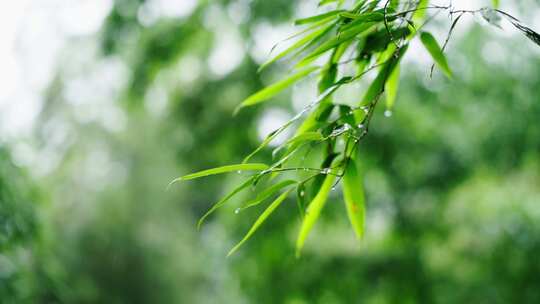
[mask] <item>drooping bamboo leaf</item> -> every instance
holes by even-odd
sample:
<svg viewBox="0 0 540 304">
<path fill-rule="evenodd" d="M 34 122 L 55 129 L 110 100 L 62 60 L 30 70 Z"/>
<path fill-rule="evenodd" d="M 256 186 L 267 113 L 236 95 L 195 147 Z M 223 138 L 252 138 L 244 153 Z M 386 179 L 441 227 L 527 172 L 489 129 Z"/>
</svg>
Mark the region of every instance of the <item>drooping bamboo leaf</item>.
<svg viewBox="0 0 540 304">
<path fill-rule="evenodd" d="M 323 20 L 328 19 L 331 17 L 338 15 L 340 13 L 345 12 L 345 10 L 334 10 L 329 12 L 317 15 L 304 18 L 295 20 L 294 24 L 297 25 L 301 25 L 316 22 Z"/>
<path fill-rule="evenodd" d="M 355 161 L 350 158 L 343 179 L 343 194 L 348 216 L 352 226 L 358 239 L 362 238 L 364 233 L 365 217 L 365 197 L 362 177 L 358 171 Z"/>
<path fill-rule="evenodd" d="M 263 191 L 255 198 L 245 203 L 239 210 L 243 210 L 257 205 L 261 203 L 273 195 L 277 192 L 286 187 L 297 183 L 296 181 L 292 180 L 285 180 L 271 186 Z"/>
<path fill-rule="evenodd" d="M 268 165 L 260 163 L 246 163 L 240 164 L 230 165 L 219 167 L 209 169 L 186 175 L 175 179 L 170 183 L 170 185 L 179 181 L 194 179 L 207 176 L 219 174 L 236 171 L 253 171 L 264 170 L 268 168 Z"/>
<path fill-rule="evenodd" d="M 327 200 L 329 194 L 332 188 L 335 178 L 333 175 L 327 175 L 318 193 L 310 203 L 307 208 L 304 218 L 301 225 L 296 244 L 296 253 L 297 257 L 299 256 L 306 240 L 313 226 L 319 217 L 320 213 L 324 206 Z"/>
<path fill-rule="evenodd" d="M 197 227 L 199 229 L 207 217 L 213 213 L 216 210 L 221 207 L 237 194 L 249 186 L 255 181 L 256 177 L 257 176 L 253 176 L 246 180 L 246 181 L 235 188 L 229 193 L 224 197 L 216 203 L 200 218 L 198 222 Z"/>
<path fill-rule="evenodd" d="M 282 194 L 268 206 L 258 218 L 250 229 L 241 241 L 230 250 L 227 256 L 231 255 L 241 247 L 256 231 L 263 223 L 282 202 L 286 199 L 289 194 L 291 190 L 288 190 Z"/>
<path fill-rule="evenodd" d="M 396 66 L 393 71 L 390 75 L 386 83 L 386 89 L 385 87 L 386 97 L 386 107 L 389 111 L 390 110 L 392 109 L 396 99 L 399 86 L 400 70 L 399 66 Z"/>
<path fill-rule="evenodd" d="M 441 69 L 446 76 L 451 79 L 452 77 L 452 72 L 448 64 L 446 57 L 443 52 L 433 35 L 427 32 L 422 32 L 420 36 L 421 40 L 423 44 L 434 60 L 435 62 Z"/>
<path fill-rule="evenodd" d="M 241 108 L 254 105 L 262 102 L 271 98 L 290 86 L 319 68 L 320 67 L 308 67 L 285 79 L 271 85 L 265 88 L 250 96 L 246 99 L 239 105 L 235 111 L 236 114 Z"/>
</svg>

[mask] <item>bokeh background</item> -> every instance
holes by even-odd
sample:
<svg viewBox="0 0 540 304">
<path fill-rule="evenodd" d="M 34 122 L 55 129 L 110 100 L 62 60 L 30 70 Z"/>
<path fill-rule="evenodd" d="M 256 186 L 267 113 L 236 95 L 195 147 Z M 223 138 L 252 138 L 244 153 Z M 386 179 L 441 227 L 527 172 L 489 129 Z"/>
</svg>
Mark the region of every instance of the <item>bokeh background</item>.
<svg viewBox="0 0 540 304">
<path fill-rule="evenodd" d="M 287 73 L 291 67 L 286 61 L 261 74 L 255 73 L 259 64 L 268 58 L 271 47 L 296 31 L 291 20 L 318 12 L 315 0 L 23 0 L 4 2 L 0 14 L 0 303 L 507 303 L 540 303 L 540 48 L 508 26 L 501 30 L 487 25 L 478 18 L 464 18 L 449 45 L 448 56 L 457 77 L 450 82 L 437 73 L 429 78 L 430 57 L 414 43 L 404 64 L 399 95 L 393 117 L 375 116 L 372 131 L 359 150 L 365 175 L 368 207 L 366 239 L 358 244 L 349 226 L 338 190 L 333 194 L 300 259 L 294 258 L 294 239 L 300 219 L 293 200 L 287 201 L 237 254 L 226 259 L 227 250 L 247 231 L 259 211 L 232 212 L 251 192 L 216 213 L 199 232 L 195 222 L 213 202 L 244 178 L 240 173 L 182 183 L 165 192 L 168 181 L 187 172 L 238 162 L 255 147 L 261 139 L 315 97 L 315 78 L 304 81 L 272 101 L 232 117 L 233 108 L 246 96 Z M 535 29 L 540 30 L 540 1 L 501 1 L 501 7 Z M 491 1 L 452 1 L 457 8 L 480 8 Z M 443 36 L 449 24 L 444 14 L 430 28 Z M 354 102 L 362 92 L 349 89 L 338 97 Z M 258 160 L 268 161 L 271 154 L 267 150 Z"/>
</svg>

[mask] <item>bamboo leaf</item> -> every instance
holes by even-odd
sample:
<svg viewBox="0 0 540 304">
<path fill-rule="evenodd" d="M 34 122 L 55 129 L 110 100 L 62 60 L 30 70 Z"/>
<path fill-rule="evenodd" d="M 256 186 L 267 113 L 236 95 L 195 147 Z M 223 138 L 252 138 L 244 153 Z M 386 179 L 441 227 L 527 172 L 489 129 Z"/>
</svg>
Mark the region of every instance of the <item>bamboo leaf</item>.
<svg viewBox="0 0 540 304">
<path fill-rule="evenodd" d="M 258 72 L 262 71 L 263 69 L 279 60 L 288 55 L 295 50 L 318 38 L 319 36 L 323 35 L 330 29 L 335 25 L 333 24 L 328 26 L 327 26 L 313 32 L 300 39 L 289 47 L 272 58 L 264 63 L 259 67 Z"/>
<path fill-rule="evenodd" d="M 301 67 L 307 65 L 321 55 L 343 43 L 355 38 L 359 38 L 370 33 L 376 23 L 372 22 L 367 22 L 341 32 L 334 37 L 322 44 L 305 57 L 299 62 L 297 63 L 297 67 Z"/>
<path fill-rule="evenodd" d="M 293 184 L 296 184 L 297 182 L 293 180 L 285 180 L 275 184 L 261 192 L 257 197 L 249 201 L 240 208 L 238 210 L 242 210 L 258 205 L 268 198 L 275 194 L 277 192 L 284 188 Z"/>
<path fill-rule="evenodd" d="M 452 77 L 452 72 L 449 66 L 446 58 L 442 50 L 433 35 L 427 32 L 422 32 L 420 37 L 423 44 L 432 57 L 436 63 L 441 69 L 446 76 L 451 79 Z"/>
<path fill-rule="evenodd" d="M 492 3 L 494 8 L 498 8 L 499 6 L 499 2 L 501 1 L 497 0 L 492 0 Z"/>
<path fill-rule="evenodd" d="M 327 19 L 329 19 L 329 17 L 332 17 L 339 14 L 340 13 L 345 12 L 345 10 L 334 10 L 329 12 L 305 18 L 295 20 L 294 24 L 297 25 L 301 25 L 316 22 Z"/>
<path fill-rule="evenodd" d="M 343 179 L 343 194 L 348 216 L 352 226 L 358 239 L 362 238 L 364 233 L 365 217 L 365 198 L 363 180 L 353 159 L 349 159 L 349 163 L 346 169 Z"/>
<path fill-rule="evenodd" d="M 227 256 L 231 255 L 241 247 L 256 231 L 272 213 L 287 197 L 291 190 L 288 190 L 282 194 L 268 206 L 268 208 L 264 210 L 262 214 L 259 216 L 250 229 L 241 241 L 230 250 Z"/>
<path fill-rule="evenodd" d="M 385 87 L 386 97 L 386 107 L 389 111 L 390 110 L 392 109 L 396 99 L 399 86 L 400 69 L 397 65 L 394 70 L 390 75 L 386 83 L 386 89 Z"/>
<path fill-rule="evenodd" d="M 333 185 L 335 178 L 333 175 L 327 175 L 320 189 L 317 194 L 314 198 L 310 203 L 306 211 L 305 216 L 301 225 L 300 231 L 297 239 L 296 246 L 296 254 L 298 258 L 305 242 L 313 226 L 319 217 L 320 213 L 324 206 L 327 200 L 329 194 Z"/>
<path fill-rule="evenodd" d="M 207 217 L 211 214 L 216 210 L 221 207 L 233 197 L 254 182 L 257 176 L 253 176 L 240 185 L 238 186 L 216 203 L 200 218 L 198 222 L 197 227 L 199 229 Z"/>
<path fill-rule="evenodd" d="M 207 176 L 219 174 L 226 173 L 234 171 L 255 171 L 268 169 L 268 166 L 266 164 L 258 163 L 247 163 L 245 164 L 240 164 L 230 165 L 219 167 L 209 169 L 194 173 L 190 174 L 175 179 L 168 185 L 171 185 L 179 181 L 194 179 Z"/>
<path fill-rule="evenodd" d="M 289 77 L 265 88 L 250 96 L 246 99 L 239 105 L 235 111 L 236 114 L 241 108 L 254 105 L 262 102 L 271 98 L 290 86 L 299 80 L 305 77 L 320 67 L 310 67 L 305 69 L 304 69 Z"/>
</svg>

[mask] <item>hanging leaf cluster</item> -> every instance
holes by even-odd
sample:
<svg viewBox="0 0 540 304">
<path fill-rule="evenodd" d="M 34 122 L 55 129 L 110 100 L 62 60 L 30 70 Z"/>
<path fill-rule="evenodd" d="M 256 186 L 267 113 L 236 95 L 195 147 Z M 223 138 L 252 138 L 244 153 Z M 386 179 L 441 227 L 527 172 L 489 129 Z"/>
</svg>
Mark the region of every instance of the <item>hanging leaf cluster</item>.
<svg viewBox="0 0 540 304">
<path fill-rule="evenodd" d="M 208 216 L 246 189 L 255 187 L 261 189 L 259 194 L 236 209 L 237 213 L 246 209 L 260 206 L 271 200 L 246 235 L 228 254 L 233 253 L 252 236 L 265 220 L 294 193 L 301 221 L 296 243 L 296 251 L 299 255 L 312 229 L 323 210 L 333 189 L 340 184 L 344 206 L 354 232 L 359 239 L 363 237 L 366 215 L 363 176 L 357 152 L 369 130 L 375 111 L 381 100 L 385 101 L 385 116 L 390 116 L 398 95 L 401 59 L 407 54 L 409 43 L 418 38 L 439 70 L 450 79 L 454 75 L 444 52 L 452 32 L 463 15 L 480 13 L 491 24 L 499 26 L 501 16 L 506 18 L 535 43 L 539 44 L 539 35 L 513 17 L 497 9 L 498 1 L 493 1 L 494 8 L 484 8 L 474 11 L 454 10 L 452 6 L 431 6 L 428 0 L 412 1 L 387 0 L 383 1 L 357 1 L 350 7 L 345 8 L 341 0 L 321 0 L 319 4 L 324 13 L 296 20 L 295 25 L 302 27 L 301 31 L 292 37 L 296 41 L 261 65 L 260 72 L 280 60 L 286 60 L 294 67 L 289 76 L 253 94 L 240 103 L 235 112 L 264 103 L 302 79 L 314 74 L 318 77 L 318 97 L 309 103 L 289 121 L 269 135 L 241 164 L 218 167 L 180 177 L 173 182 L 232 172 L 251 172 L 247 179 L 209 209 L 199 221 L 199 227 Z M 353 83 L 364 81 L 368 72 L 374 75 L 354 104 L 344 104 L 334 98 L 336 90 Z M 425 30 L 426 26 L 440 11 L 445 11 L 453 18 L 448 34 L 442 46 L 434 35 Z M 291 137 L 273 150 L 273 164 L 250 163 L 251 159 L 275 140 L 277 136 L 289 128 L 297 128 Z"/>
</svg>

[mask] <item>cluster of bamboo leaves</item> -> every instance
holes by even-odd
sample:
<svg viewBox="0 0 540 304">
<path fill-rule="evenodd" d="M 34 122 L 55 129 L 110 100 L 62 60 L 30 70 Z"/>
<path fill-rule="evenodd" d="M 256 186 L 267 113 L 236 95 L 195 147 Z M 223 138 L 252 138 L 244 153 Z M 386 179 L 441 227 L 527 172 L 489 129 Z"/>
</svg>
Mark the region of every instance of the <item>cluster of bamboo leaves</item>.
<svg viewBox="0 0 540 304">
<path fill-rule="evenodd" d="M 242 240 L 230 250 L 229 255 L 234 252 L 251 237 L 266 219 L 294 192 L 302 221 L 296 243 L 296 250 L 298 256 L 310 232 L 321 213 L 331 192 L 340 181 L 346 210 L 356 236 L 362 239 L 365 222 L 365 202 L 362 173 L 358 167 L 357 149 L 368 132 L 375 109 L 380 99 L 384 99 L 386 107 L 385 115 L 390 116 L 397 94 L 401 58 L 406 54 L 410 40 L 419 39 L 433 59 L 434 63 L 447 78 L 452 78 L 453 74 L 444 54 L 444 49 L 452 31 L 463 14 L 480 12 L 488 22 L 497 25 L 499 15 L 507 16 L 516 27 L 523 26 L 514 18 L 496 9 L 497 1 L 493 1 L 494 8 L 484 8 L 477 11 L 452 11 L 452 7 L 430 6 L 429 0 L 411 1 L 373 1 L 359 0 L 347 8 L 338 0 L 322 0 L 319 4 L 327 12 L 294 21 L 296 25 L 304 28 L 294 36 L 295 42 L 262 65 L 260 71 L 279 60 L 286 59 L 294 65 L 294 72 L 288 77 L 263 89 L 244 100 L 234 112 L 263 103 L 307 76 L 316 74 L 318 78 L 318 98 L 310 103 L 288 122 L 270 134 L 255 151 L 246 157 L 242 163 L 205 170 L 178 178 L 172 182 L 231 172 L 251 172 L 245 181 L 216 203 L 203 215 L 198 224 L 200 226 L 208 216 L 228 202 L 237 194 L 250 187 L 264 187 L 255 197 L 238 208 L 235 212 L 260 205 L 269 200 L 274 199 L 263 211 Z M 359 81 L 369 72 L 377 73 L 355 106 L 341 104 L 333 99 L 334 93 L 341 87 Z M 423 29 L 437 11 L 445 10 L 454 18 L 446 41 L 442 47 L 433 35 Z M 258 153 L 264 149 L 284 130 L 293 127 L 297 129 L 287 141 L 273 150 L 273 164 L 253 163 L 249 161 Z M 321 155 L 316 165 L 310 167 L 306 162 L 307 156 L 315 150 Z M 538 34 L 524 26 L 523 32 L 534 41 Z M 354 74 L 343 72 L 353 66 Z M 327 5 L 332 5 L 334 9 L 329 10 Z"/>
</svg>

